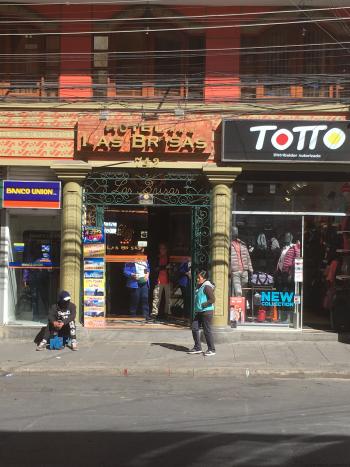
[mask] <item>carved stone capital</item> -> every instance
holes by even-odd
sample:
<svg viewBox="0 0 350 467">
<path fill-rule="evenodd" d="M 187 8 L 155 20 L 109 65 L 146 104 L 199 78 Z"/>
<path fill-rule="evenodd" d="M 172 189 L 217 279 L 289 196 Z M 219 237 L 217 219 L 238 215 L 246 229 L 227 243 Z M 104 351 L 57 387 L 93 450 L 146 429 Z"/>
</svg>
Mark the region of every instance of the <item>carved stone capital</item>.
<svg viewBox="0 0 350 467">
<path fill-rule="evenodd" d="M 73 181 L 81 184 L 85 179 L 92 169 L 90 165 L 86 163 L 81 161 L 77 162 L 61 163 L 55 163 L 51 165 L 51 169 L 55 171 L 59 179 L 65 182 L 69 181 Z"/>
<path fill-rule="evenodd" d="M 231 186 L 234 182 L 237 177 L 241 173 L 242 169 L 239 167 L 219 167 L 215 165 L 212 166 L 208 165 L 203 167 L 203 172 L 206 176 L 212 185 L 225 184 L 223 185 Z"/>
</svg>

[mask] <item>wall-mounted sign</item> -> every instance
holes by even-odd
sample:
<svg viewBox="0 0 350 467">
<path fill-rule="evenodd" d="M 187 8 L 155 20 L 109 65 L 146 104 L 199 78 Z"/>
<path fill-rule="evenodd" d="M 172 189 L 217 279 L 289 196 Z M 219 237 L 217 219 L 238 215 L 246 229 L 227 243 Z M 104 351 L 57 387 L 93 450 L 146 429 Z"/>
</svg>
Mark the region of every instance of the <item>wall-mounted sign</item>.
<svg viewBox="0 0 350 467">
<path fill-rule="evenodd" d="M 116 234 L 117 232 L 117 222 L 104 222 L 104 230 L 105 234 Z"/>
<path fill-rule="evenodd" d="M 61 206 L 61 182 L 28 181 L 21 181 L 3 180 L 3 208 L 32 208 L 59 209 Z"/>
<path fill-rule="evenodd" d="M 77 141 L 77 149 L 78 153 L 114 153 L 177 153 L 185 155 L 190 154 L 211 153 L 213 149 L 212 142 L 212 129 L 211 122 L 207 121 L 186 123 L 150 123 L 144 124 L 128 123 L 117 119 L 106 121 L 102 127 L 100 121 L 88 119 L 84 119 L 78 122 Z"/>
<path fill-rule="evenodd" d="M 265 161 L 281 162 L 286 161 L 309 162 L 350 162 L 350 121 L 294 121 L 244 120 L 224 120 L 222 131 L 222 162 Z"/>
<path fill-rule="evenodd" d="M 144 205 L 152 205 L 154 201 L 154 199 L 153 194 L 145 193 L 141 193 L 138 198 L 139 204 Z"/>
<path fill-rule="evenodd" d="M 295 261 L 295 279 L 294 277 L 295 282 L 303 282 L 303 258 L 296 258 Z"/>
</svg>

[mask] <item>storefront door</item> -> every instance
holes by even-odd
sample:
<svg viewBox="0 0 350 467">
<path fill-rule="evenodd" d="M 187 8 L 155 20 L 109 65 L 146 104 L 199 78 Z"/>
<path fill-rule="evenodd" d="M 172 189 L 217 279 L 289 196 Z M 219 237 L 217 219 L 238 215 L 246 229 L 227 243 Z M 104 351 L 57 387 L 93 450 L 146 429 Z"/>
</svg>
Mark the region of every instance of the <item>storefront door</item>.
<svg viewBox="0 0 350 467">
<path fill-rule="evenodd" d="M 210 203 L 209 188 L 198 174 L 170 173 L 150 173 L 138 172 L 96 172 L 89 177 L 85 186 L 85 224 L 99 226 L 105 225 L 106 297 L 105 318 L 118 319 L 130 317 L 137 320 L 142 318 L 142 309 L 130 312 L 130 298 L 125 275 L 126 264 L 137 260 L 148 261 L 150 268 L 150 285 L 149 304 L 152 311 L 152 302 L 153 290 L 158 280 L 159 268 L 157 263 L 160 245 L 166 245 L 169 264 L 167 273 L 169 282 L 169 302 L 164 295 L 159 305 L 159 313 L 162 318 L 189 320 L 191 312 L 191 303 L 193 292 L 192 280 L 185 284 L 180 281 L 181 269 L 186 262 L 190 266 L 192 275 L 197 271 L 208 267 L 209 259 L 210 225 Z"/>
</svg>

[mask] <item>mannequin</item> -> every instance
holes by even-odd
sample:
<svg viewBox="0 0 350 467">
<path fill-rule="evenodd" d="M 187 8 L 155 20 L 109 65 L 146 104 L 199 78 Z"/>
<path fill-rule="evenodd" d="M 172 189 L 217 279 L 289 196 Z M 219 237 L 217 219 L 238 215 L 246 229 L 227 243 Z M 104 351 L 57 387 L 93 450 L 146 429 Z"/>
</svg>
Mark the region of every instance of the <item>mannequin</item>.
<svg viewBox="0 0 350 467">
<path fill-rule="evenodd" d="M 287 232 L 284 237 L 284 244 L 277 266 L 277 272 L 281 274 L 281 280 L 289 282 L 294 282 L 291 280 L 294 272 L 294 267 L 295 259 L 300 257 L 300 245 L 298 241 L 296 244 L 292 244 L 293 239 L 293 235 L 289 232 Z"/>
<path fill-rule="evenodd" d="M 247 245 L 238 238 L 238 229 L 235 225 L 232 231 L 231 254 L 231 268 L 232 286 L 233 296 L 242 296 L 243 294 L 242 289 L 246 287 L 248 283 L 248 273 L 252 273 L 253 269 L 252 264 Z"/>
<path fill-rule="evenodd" d="M 293 235 L 289 232 L 287 232 L 284 237 L 284 245 L 282 249 L 280 257 L 278 261 L 276 272 L 276 279 L 275 283 L 277 288 L 281 291 L 291 292 L 294 291 L 295 286 L 294 279 L 295 259 L 300 257 L 300 243 L 292 243 L 293 239 Z M 280 318 L 283 322 L 287 319 L 291 320 L 290 312 L 290 308 L 280 308 Z"/>
</svg>

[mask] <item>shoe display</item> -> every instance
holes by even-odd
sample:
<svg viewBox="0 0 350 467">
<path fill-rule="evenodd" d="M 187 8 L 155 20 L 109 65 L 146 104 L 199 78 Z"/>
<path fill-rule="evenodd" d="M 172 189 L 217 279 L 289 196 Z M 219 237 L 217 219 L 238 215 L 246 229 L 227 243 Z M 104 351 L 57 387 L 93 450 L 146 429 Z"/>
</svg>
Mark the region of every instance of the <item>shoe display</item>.
<svg viewBox="0 0 350 467">
<path fill-rule="evenodd" d="M 212 356 L 216 355 L 216 352 L 215 351 L 207 350 L 204 354 L 204 356 Z"/>
<path fill-rule="evenodd" d="M 42 340 L 38 345 L 36 348 L 37 351 L 41 351 L 46 349 L 47 345 L 47 342 L 44 340 Z"/>
<path fill-rule="evenodd" d="M 203 353 L 201 349 L 191 348 L 193 349 L 188 350 L 187 353 L 188 354 L 201 354 Z"/>
</svg>

